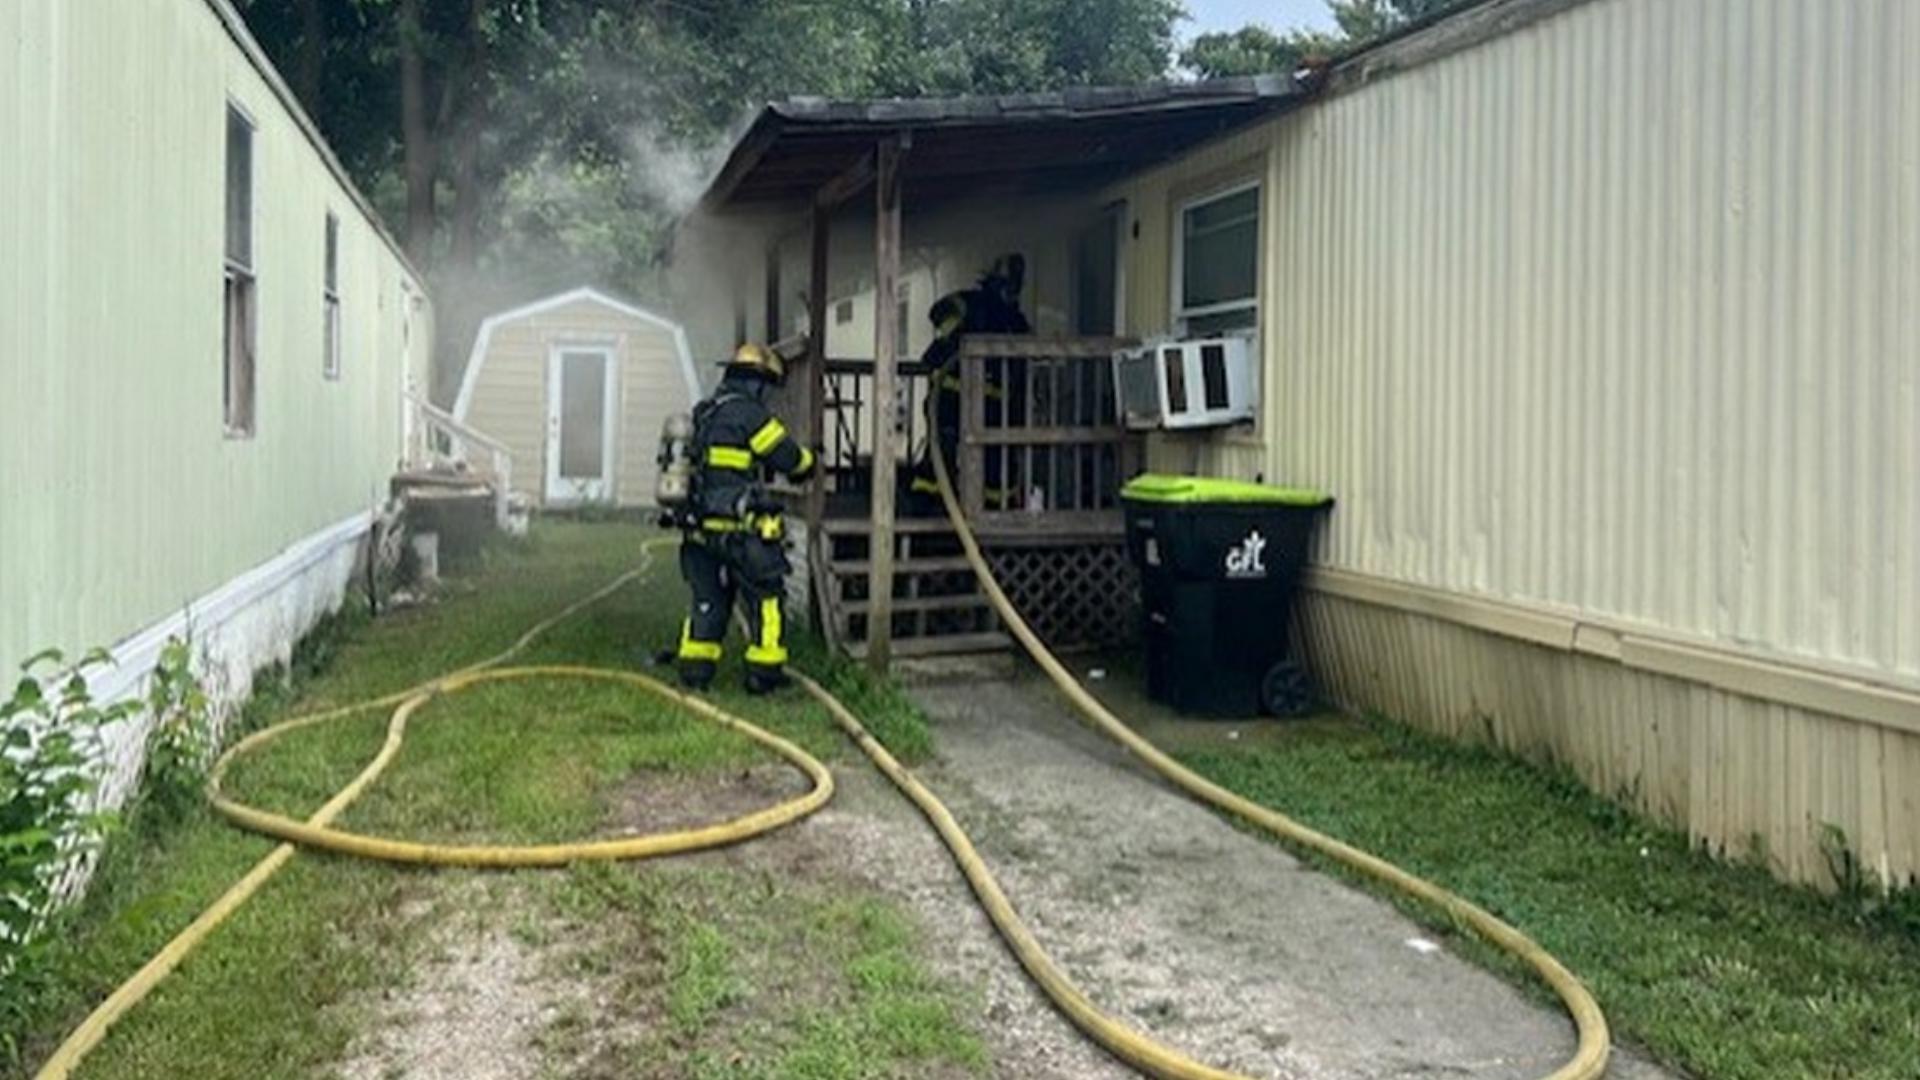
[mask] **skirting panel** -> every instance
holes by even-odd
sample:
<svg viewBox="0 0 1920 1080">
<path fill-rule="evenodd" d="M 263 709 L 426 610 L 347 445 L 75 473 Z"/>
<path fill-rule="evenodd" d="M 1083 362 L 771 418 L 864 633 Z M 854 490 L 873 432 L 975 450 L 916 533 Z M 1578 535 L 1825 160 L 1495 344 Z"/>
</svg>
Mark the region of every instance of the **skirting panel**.
<svg viewBox="0 0 1920 1080">
<path fill-rule="evenodd" d="M 1550 647 L 1424 614 L 1310 590 L 1299 613 L 1304 650 L 1326 692 L 1348 708 L 1379 713 L 1448 737 L 1497 745 L 1533 760 L 1567 766 L 1594 790 L 1690 835 L 1716 854 L 1737 858 L 1763 856 L 1776 874 L 1790 881 L 1829 885 L 1832 880 L 1825 851 L 1836 829 L 1868 872 L 1887 885 L 1920 883 L 1920 734 L 1745 696 L 1675 676 L 1634 669 L 1610 658 Z"/>
</svg>

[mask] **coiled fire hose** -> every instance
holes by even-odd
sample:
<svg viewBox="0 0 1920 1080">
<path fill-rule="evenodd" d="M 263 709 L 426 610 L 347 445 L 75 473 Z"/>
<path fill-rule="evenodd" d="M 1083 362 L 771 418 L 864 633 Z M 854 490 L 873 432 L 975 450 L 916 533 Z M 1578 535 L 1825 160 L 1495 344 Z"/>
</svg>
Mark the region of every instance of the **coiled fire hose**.
<svg viewBox="0 0 1920 1080">
<path fill-rule="evenodd" d="M 832 797 L 832 773 L 799 747 L 701 699 L 634 672 L 569 666 L 500 668 L 554 625 L 644 574 L 663 538 L 644 544 L 640 566 L 536 625 L 501 654 L 409 690 L 283 722 L 239 741 L 217 761 L 208 787 L 215 806 L 237 824 L 284 840 L 94 1010 L 41 1068 L 39 1080 L 65 1079 L 116 1023 L 292 857 L 299 845 L 390 861 L 483 867 L 554 866 L 577 860 L 644 858 L 738 842 L 811 814 Z M 814 787 L 803 795 L 723 824 L 649 836 L 537 846 L 459 846 L 416 843 L 332 829 L 331 823 L 375 780 L 399 752 L 411 714 L 435 696 L 485 681 L 556 677 L 600 679 L 637 686 L 761 743 L 808 775 Z M 1548 1080 L 1590 1080 L 1604 1071 L 1608 1045 L 1604 1019 L 1578 980 L 1518 931 L 1452 894 L 1219 788 L 1172 761 L 1103 709 L 1035 638 L 994 581 L 950 493 L 944 465 L 935 454 L 944 500 L 980 581 L 1018 639 L 1089 718 L 1173 782 L 1211 804 L 1230 810 L 1284 837 L 1325 852 L 1439 906 L 1535 967 L 1564 1000 L 1580 1031 L 1579 1051 Z M 1068 1018 L 1102 1046 L 1148 1075 L 1176 1080 L 1247 1080 L 1237 1074 L 1210 1067 L 1131 1029 L 1095 1005 L 1040 946 L 951 812 L 869 733 L 854 714 L 813 679 L 794 672 L 799 684 L 828 710 L 840 727 L 929 820 L 949 849 L 994 925 L 1029 975 Z M 384 746 L 364 770 L 304 823 L 245 805 L 223 796 L 218 785 L 232 761 L 291 731 L 388 705 L 394 707 Z"/>
<path fill-rule="evenodd" d="M 1479 906 L 1435 884 L 1219 786 L 1182 765 L 1135 732 L 1086 690 L 1037 637 L 1000 588 L 955 498 L 938 440 L 928 440 L 946 512 L 963 546 L 966 558 L 1001 619 L 1028 653 L 1094 728 L 1122 745 L 1155 773 L 1201 802 L 1239 818 L 1279 838 L 1320 854 L 1437 908 L 1529 967 L 1557 994 L 1577 1028 L 1575 1053 L 1545 1080 L 1593 1080 L 1604 1075 L 1611 1047 L 1606 1020 L 1593 996 L 1573 973 L 1523 933 Z M 1036 945 L 994 886 L 992 897 L 974 882 L 984 905 L 1031 975 L 1082 1030 L 1113 1053 L 1151 1075 L 1186 1080 L 1243 1080 L 1247 1078 L 1197 1063 L 1118 1024 L 1085 1000 Z M 947 841 L 966 867 L 955 837 Z M 967 842 L 955 827 L 958 845 Z"/>
</svg>

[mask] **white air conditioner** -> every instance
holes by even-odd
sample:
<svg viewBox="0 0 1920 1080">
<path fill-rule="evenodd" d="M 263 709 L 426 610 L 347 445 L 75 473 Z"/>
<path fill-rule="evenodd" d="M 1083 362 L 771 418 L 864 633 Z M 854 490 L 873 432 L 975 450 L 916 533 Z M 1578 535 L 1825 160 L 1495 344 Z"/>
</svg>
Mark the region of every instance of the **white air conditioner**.
<svg viewBox="0 0 1920 1080">
<path fill-rule="evenodd" d="M 1244 336 L 1155 343 L 1115 354 L 1114 363 L 1121 423 L 1131 429 L 1187 429 L 1224 426 L 1252 420 L 1255 415 L 1253 355 L 1252 341 Z"/>
</svg>

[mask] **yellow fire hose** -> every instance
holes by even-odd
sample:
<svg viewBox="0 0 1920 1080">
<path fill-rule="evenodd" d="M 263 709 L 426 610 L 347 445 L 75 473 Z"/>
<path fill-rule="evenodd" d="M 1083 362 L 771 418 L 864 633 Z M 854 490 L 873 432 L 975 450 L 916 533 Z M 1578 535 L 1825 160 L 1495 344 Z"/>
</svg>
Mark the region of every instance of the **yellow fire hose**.
<svg viewBox="0 0 1920 1080">
<path fill-rule="evenodd" d="M 1593 996 L 1573 973 L 1527 936 L 1488 911 L 1435 884 L 1219 786 L 1182 765 L 1134 731 L 1089 693 L 1040 641 L 999 587 L 955 498 L 938 440 L 928 439 L 943 502 L 971 566 L 998 614 L 1028 653 L 1095 728 L 1121 744 L 1156 773 L 1200 801 L 1257 826 L 1275 836 L 1314 851 L 1436 907 L 1534 970 L 1561 1000 L 1577 1028 L 1576 1052 L 1546 1080 L 1591 1080 L 1604 1075 L 1611 1047 L 1606 1020 Z M 1082 1030 L 1113 1053 L 1151 1075 L 1186 1080 L 1247 1080 L 1195 1062 L 1122 1026 L 1086 1002 L 1031 939 L 983 868 L 985 890 L 970 868 L 968 875 L 986 908 L 1031 975 Z M 932 809 L 909 789 L 966 867 L 971 849 L 956 826 L 949 835 L 944 808 Z"/>
<path fill-rule="evenodd" d="M 494 867 L 558 865 L 577 860 L 650 857 L 737 842 L 806 816 L 828 801 L 834 788 L 830 771 L 797 746 L 701 700 L 634 672 L 566 666 L 499 668 L 547 629 L 644 573 L 661 538 L 644 546 L 642 565 L 530 629 L 504 653 L 407 691 L 283 722 L 240 741 L 217 761 L 209 786 L 214 805 L 238 824 L 287 840 L 272 851 L 88 1016 L 42 1068 L 41 1080 L 67 1077 L 105 1033 L 292 857 L 298 844 L 360 856 L 405 862 Z M 805 795 L 725 823 L 677 832 L 602 841 L 515 847 L 434 845 L 375 837 L 332 828 L 331 824 L 398 754 L 411 714 L 433 697 L 485 681 L 537 677 L 597 678 L 641 687 L 768 747 L 810 776 L 814 787 Z M 1090 720 L 1184 790 L 1295 842 L 1314 848 L 1440 907 L 1532 966 L 1561 996 L 1579 1029 L 1579 1050 L 1550 1080 L 1590 1080 L 1603 1074 L 1608 1051 L 1605 1020 L 1575 976 L 1518 931 L 1454 894 L 1226 791 L 1188 771 L 1131 731 L 1087 693 L 1033 635 L 998 587 L 953 499 L 944 464 L 935 454 L 944 500 L 983 588 L 1020 641 Z M 1247 1080 L 1240 1075 L 1208 1066 L 1137 1032 L 1098 1008 L 1049 956 L 1020 917 L 952 814 L 865 729 L 856 716 L 814 680 L 794 673 L 804 690 L 825 706 L 842 729 L 929 819 L 951 852 L 999 933 L 1036 983 L 1075 1024 L 1109 1051 L 1149 1075 L 1177 1080 Z M 304 823 L 246 806 L 221 795 L 219 784 L 232 761 L 293 730 L 386 706 L 395 706 L 383 748 L 361 773 Z"/>
</svg>

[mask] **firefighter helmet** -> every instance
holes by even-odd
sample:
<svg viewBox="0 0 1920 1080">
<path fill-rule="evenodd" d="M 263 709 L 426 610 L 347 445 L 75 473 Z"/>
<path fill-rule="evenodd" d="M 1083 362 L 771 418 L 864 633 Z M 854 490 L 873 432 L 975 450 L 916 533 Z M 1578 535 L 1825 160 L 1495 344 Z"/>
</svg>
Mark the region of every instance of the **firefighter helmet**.
<svg viewBox="0 0 1920 1080">
<path fill-rule="evenodd" d="M 751 342 L 740 345 L 725 365 L 731 371 L 741 371 L 756 372 L 776 382 L 783 380 L 785 375 L 785 362 L 778 352 L 767 346 Z"/>
</svg>

